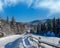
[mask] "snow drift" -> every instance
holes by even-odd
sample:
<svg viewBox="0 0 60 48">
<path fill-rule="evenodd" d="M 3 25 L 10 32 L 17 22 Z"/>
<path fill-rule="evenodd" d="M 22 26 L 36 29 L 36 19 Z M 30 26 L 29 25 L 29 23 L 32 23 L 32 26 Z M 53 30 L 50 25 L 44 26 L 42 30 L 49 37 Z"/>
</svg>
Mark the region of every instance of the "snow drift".
<svg viewBox="0 0 60 48">
<path fill-rule="evenodd" d="M 38 48 L 38 44 L 36 42 L 32 42 L 29 38 L 29 36 L 32 36 L 36 38 L 41 37 L 41 40 L 48 42 L 55 43 L 53 44 L 58 44 L 59 46 L 59 42 L 60 38 L 52 37 L 46 37 L 34 35 L 29 34 L 27 35 L 13 35 L 6 37 L 0 38 L 0 48 L 35 48 L 33 47 Z M 42 45 L 46 48 L 54 48 L 50 46 L 42 43 Z"/>
</svg>

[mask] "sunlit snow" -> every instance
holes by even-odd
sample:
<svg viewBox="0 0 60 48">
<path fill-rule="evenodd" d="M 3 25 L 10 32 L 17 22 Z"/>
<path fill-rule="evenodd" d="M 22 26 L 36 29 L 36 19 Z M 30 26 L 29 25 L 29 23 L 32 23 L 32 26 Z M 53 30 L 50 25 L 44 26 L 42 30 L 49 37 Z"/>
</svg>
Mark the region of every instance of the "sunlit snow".
<svg viewBox="0 0 60 48">
<path fill-rule="evenodd" d="M 42 39 L 43 41 L 52 43 L 60 45 L 59 44 L 59 42 L 60 38 L 52 37 L 48 37 L 40 36 L 29 34 L 25 35 L 13 35 L 6 37 L 0 38 L 0 48 L 38 48 L 38 44 L 35 42 L 34 41 L 32 42 L 29 37 L 32 36 L 36 38 L 41 37 L 41 41 Z M 46 48 L 55 48 L 48 45 L 42 43 L 40 44 Z"/>
</svg>

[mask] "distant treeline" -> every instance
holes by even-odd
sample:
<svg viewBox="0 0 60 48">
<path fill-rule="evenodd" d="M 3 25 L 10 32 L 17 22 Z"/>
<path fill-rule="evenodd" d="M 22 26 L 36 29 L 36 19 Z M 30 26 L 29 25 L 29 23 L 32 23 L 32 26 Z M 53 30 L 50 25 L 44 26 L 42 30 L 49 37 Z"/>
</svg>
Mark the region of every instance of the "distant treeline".
<svg viewBox="0 0 60 48">
<path fill-rule="evenodd" d="M 46 21 L 49 21 L 42 24 L 41 23 L 37 25 L 37 34 L 43 34 L 48 32 L 49 31 L 54 33 L 56 37 L 57 36 L 60 36 L 60 18 L 56 19 L 55 17 L 52 19 Z"/>
</svg>

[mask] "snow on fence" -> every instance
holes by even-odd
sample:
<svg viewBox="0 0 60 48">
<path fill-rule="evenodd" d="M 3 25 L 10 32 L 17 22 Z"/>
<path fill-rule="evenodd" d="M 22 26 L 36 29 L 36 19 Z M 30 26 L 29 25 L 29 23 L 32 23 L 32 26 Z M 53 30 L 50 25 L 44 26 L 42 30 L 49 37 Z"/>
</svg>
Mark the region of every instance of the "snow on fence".
<svg viewBox="0 0 60 48">
<path fill-rule="evenodd" d="M 36 42 L 38 44 L 38 48 L 43 47 L 41 48 L 46 48 L 42 45 L 41 44 L 41 43 L 51 46 L 56 48 L 60 48 L 60 45 L 56 44 L 50 42 L 42 41 L 40 37 L 38 38 L 40 39 L 30 36 L 30 40 Z M 34 40 L 34 39 L 38 40 L 38 42 Z M 60 42 L 59 41 L 59 43 L 60 43 Z"/>
</svg>

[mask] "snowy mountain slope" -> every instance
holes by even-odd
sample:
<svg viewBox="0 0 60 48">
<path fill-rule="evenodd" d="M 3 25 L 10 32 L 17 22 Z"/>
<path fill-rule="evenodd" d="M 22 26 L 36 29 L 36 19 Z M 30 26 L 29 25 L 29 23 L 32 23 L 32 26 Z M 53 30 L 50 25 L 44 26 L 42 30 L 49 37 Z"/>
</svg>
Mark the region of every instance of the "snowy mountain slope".
<svg viewBox="0 0 60 48">
<path fill-rule="evenodd" d="M 0 48 L 34 48 L 32 47 L 38 48 L 38 44 L 36 42 L 32 42 L 29 37 L 32 36 L 36 38 L 41 37 L 41 40 L 48 42 L 50 42 L 56 44 L 60 44 L 58 43 L 60 39 L 60 38 L 52 37 L 46 37 L 40 36 L 29 34 L 25 35 L 14 35 L 6 37 L 0 38 Z M 45 47 L 46 48 L 54 48 L 52 47 L 42 43 L 41 45 Z"/>
<path fill-rule="evenodd" d="M 50 19 L 46 19 L 42 20 L 35 20 L 28 23 L 27 24 L 33 25 L 44 24 L 42 23 L 47 23 L 51 21 Z"/>
</svg>

